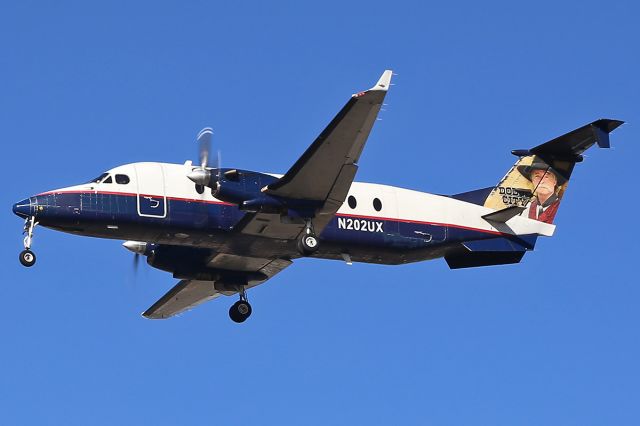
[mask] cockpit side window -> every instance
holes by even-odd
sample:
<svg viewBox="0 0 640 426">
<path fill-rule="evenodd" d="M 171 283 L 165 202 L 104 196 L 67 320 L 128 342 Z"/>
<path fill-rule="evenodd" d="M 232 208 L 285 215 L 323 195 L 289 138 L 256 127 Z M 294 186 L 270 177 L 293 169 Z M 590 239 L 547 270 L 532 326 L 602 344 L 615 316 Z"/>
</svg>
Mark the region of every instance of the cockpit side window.
<svg viewBox="0 0 640 426">
<path fill-rule="evenodd" d="M 108 176 L 108 173 L 102 173 L 101 175 L 96 178 L 89 181 L 88 183 L 99 183 Z"/>
<path fill-rule="evenodd" d="M 126 175 L 122 174 L 116 174 L 115 176 L 115 180 L 117 184 L 127 184 L 130 182 L 130 178 Z"/>
<path fill-rule="evenodd" d="M 102 183 L 109 184 L 113 183 L 111 182 L 113 181 L 111 176 L 108 177 L 101 182 Z"/>
</svg>

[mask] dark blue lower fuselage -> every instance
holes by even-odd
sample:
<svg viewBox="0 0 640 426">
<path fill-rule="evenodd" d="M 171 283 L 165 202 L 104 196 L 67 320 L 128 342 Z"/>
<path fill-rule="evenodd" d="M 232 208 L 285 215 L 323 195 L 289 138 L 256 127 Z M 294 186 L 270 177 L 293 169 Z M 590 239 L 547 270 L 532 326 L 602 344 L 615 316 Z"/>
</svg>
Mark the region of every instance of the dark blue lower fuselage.
<svg viewBox="0 0 640 426">
<path fill-rule="evenodd" d="M 32 197 L 16 204 L 13 211 L 21 217 L 35 216 L 40 225 L 62 231 L 87 236 L 105 238 L 151 242 L 161 244 L 201 247 L 225 253 L 259 257 L 282 257 L 295 258 L 300 256 L 296 247 L 296 241 L 272 239 L 235 232 L 233 228 L 247 213 L 233 204 L 167 197 L 162 203 L 144 195 L 90 191 L 47 193 Z M 388 218 L 336 214 L 320 234 L 320 249 L 312 256 L 321 258 L 342 259 L 345 252 L 353 261 L 390 264 L 405 263 L 441 257 L 464 241 L 499 238 L 501 234 L 455 226 Z"/>
</svg>

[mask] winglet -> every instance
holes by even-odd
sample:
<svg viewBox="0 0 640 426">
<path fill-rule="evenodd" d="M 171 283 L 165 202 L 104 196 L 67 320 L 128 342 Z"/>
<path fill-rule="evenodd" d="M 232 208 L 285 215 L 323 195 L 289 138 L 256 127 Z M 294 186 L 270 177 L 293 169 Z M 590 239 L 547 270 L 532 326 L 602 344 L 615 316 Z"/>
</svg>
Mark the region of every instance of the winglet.
<svg viewBox="0 0 640 426">
<path fill-rule="evenodd" d="M 370 90 L 384 91 L 388 91 L 393 73 L 393 71 L 391 70 L 385 70 L 384 72 L 374 87 L 373 86 Z"/>
<path fill-rule="evenodd" d="M 609 133 L 610 133 L 625 122 L 618 120 L 603 119 L 592 122 L 591 125 L 594 131 L 594 136 L 596 140 L 597 145 L 601 148 L 610 148 Z"/>
</svg>

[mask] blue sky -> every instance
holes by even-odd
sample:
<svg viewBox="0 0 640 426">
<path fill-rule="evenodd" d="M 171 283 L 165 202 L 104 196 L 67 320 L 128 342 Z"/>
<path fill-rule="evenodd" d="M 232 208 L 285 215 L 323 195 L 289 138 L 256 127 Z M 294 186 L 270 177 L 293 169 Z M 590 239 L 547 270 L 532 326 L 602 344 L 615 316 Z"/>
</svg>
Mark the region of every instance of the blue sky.
<svg viewBox="0 0 640 426">
<path fill-rule="evenodd" d="M 636 425 L 640 423 L 640 354 L 637 263 L 637 181 L 640 9 L 634 2 L 436 2 L 313 2 L 38 2 L 6 2 L 0 14 L 0 41 L 2 173 L 3 299 L 0 362 L 0 424 L 239 424 Z M 212 125 L 224 165 L 274 172 L 285 172 L 352 94 L 371 86 L 386 67 L 399 74 L 362 157 L 358 179 L 441 193 L 454 193 L 495 184 L 514 161 L 509 150 L 533 146 L 600 117 L 628 121 L 612 135 L 613 150 L 592 150 L 576 170 L 556 220 L 556 236 L 542 240 L 520 265 L 450 271 L 442 259 L 399 267 L 341 263 L 305 259 L 249 294 L 255 313 L 240 327 L 226 317 L 231 299 L 217 300 L 170 321 L 148 321 L 138 315 L 175 283 L 170 275 L 145 266 L 133 280 L 131 255 L 116 241 L 82 238 L 37 228 L 34 246 L 39 263 L 29 271 L 18 264 L 23 222 L 10 212 L 13 202 L 42 191 L 82 182 L 117 164 L 146 160 L 181 163 L 196 156 L 194 137 L 203 126 Z"/>
</svg>

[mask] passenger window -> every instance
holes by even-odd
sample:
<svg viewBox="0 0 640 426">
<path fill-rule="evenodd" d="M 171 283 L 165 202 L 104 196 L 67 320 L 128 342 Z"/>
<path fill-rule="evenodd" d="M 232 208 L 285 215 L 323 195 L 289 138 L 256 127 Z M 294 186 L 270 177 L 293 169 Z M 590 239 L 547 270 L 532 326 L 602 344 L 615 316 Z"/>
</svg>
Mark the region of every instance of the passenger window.
<svg viewBox="0 0 640 426">
<path fill-rule="evenodd" d="M 122 174 L 116 174 L 115 177 L 116 183 L 119 184 L 127 184 L 130 182 L 130 178 L 126 175 Z"/>
<path fill-rule="evenodd" d="M 351 195 L 351 196 L 348 197 L 348 204 L 351 209 L 355 209 L 357 205 L 357 201 L 355 197 Z"/>
<path fill-rule="evenodd" d="M 112 182 L 112 178 L 110 175 L 109 177 L 102 181 L 102 183 L 108 184 L 106 183 L 111 184 Z"/>
<path fill-rule="evenodd" d="M 382 208 L 382 203 L 380 199 L 376 198 L 374 198 L 373 202 L 373 206 L 376 211 L 380 211 Z"/>
</svg>

